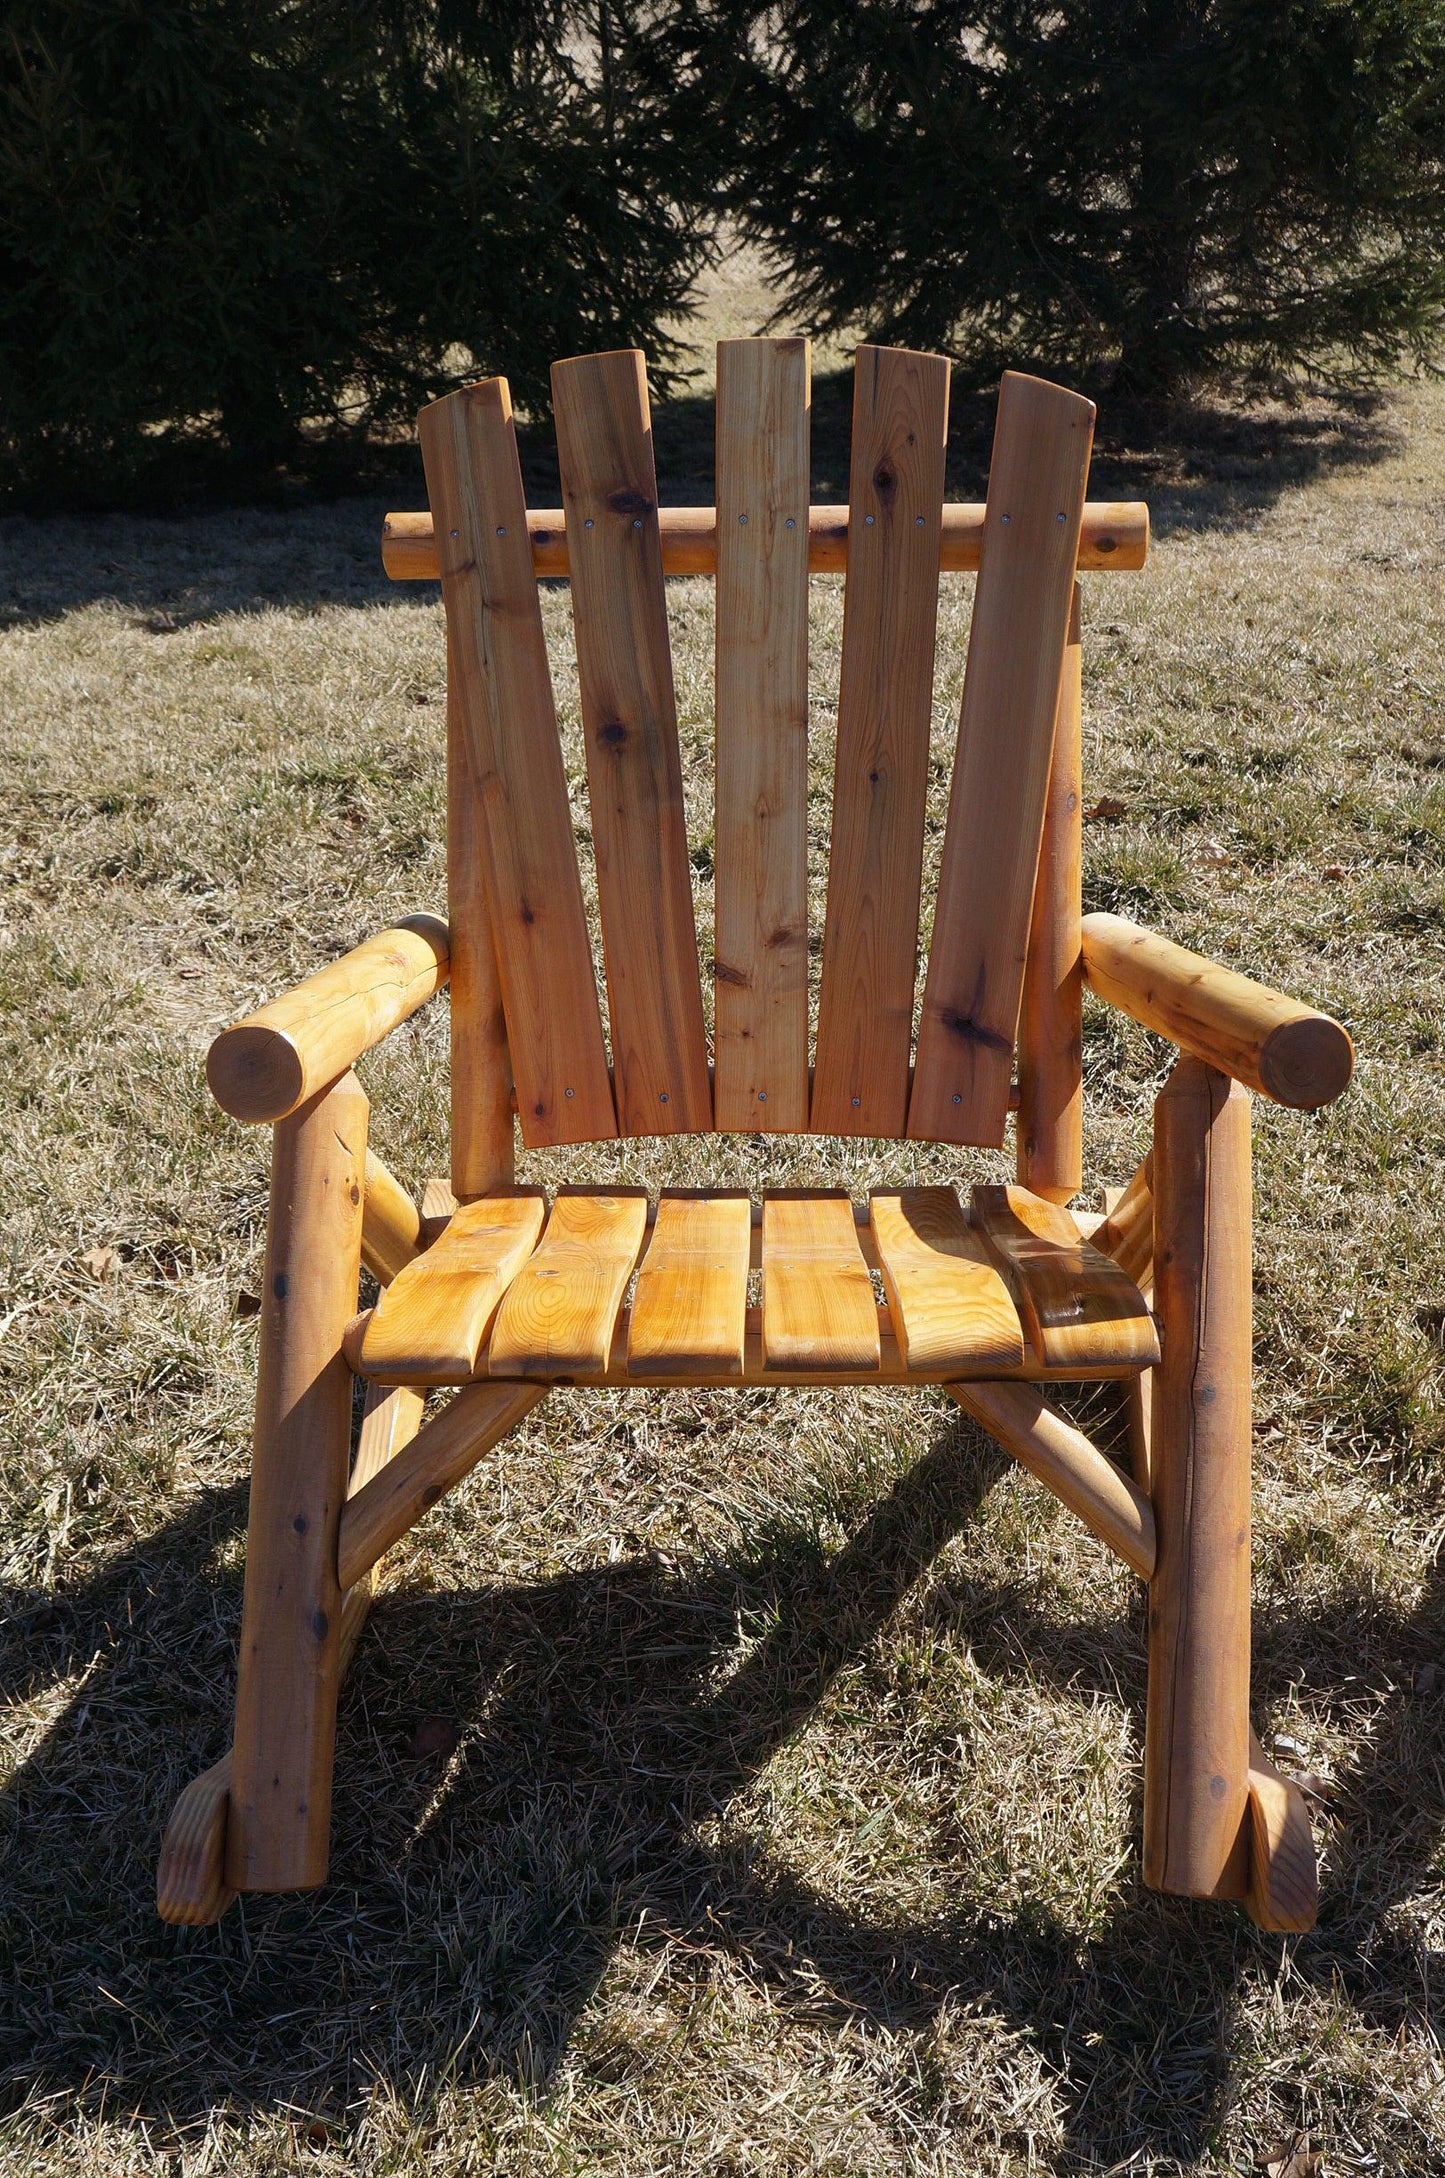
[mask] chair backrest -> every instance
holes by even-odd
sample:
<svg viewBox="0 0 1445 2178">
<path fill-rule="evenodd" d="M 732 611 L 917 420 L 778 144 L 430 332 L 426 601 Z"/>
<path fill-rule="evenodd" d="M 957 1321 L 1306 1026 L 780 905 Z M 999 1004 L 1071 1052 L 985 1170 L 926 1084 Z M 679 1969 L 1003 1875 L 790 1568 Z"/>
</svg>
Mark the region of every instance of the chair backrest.
<svg viewBox="0 0 1445 2178">
<path fill-rule="evenodd" d="M 912 1051 L 950 368 L 942 357 L 869 346 L 857 351 L 832 829 L 815 1054 L 809 1066 L 807 848 L 809 571 L 838 550 L 809 498 L 809 352 L 800 339 L 721 342 L 718 346 L 715 543 L 690 531 L 692 563 L 716 567 L 714 1040 L 710 1063 L 694 914 L 664 582 L 664 559 L 644 362 L 637 350 L 573 358 L 552 372 L 606 986 L 604 1035 L 536 581 L 550 538 L 530 535 L 506 381 L 488 379 L 424 410 L 421 437 L 448 628 L 454 891 L 459 827 L 480 867 L 523 1140 L 528 1146 L 699 1130 L 814 1132 L 996 1145 L 1003 1139 L 1093 429 L 1092 403 L 1040 380 L 1008 373 L 1000 391 L 958 739 L 916 1053 Z M 470 971 L 452 1009 L 488 1006 L 491 977 Z"/>
</svg>

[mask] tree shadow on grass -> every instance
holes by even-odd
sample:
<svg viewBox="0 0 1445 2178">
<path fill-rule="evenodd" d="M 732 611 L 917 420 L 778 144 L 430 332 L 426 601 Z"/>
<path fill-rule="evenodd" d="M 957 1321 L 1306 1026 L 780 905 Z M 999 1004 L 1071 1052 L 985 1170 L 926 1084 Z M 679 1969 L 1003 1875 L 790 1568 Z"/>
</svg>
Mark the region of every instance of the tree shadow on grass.
<svg viewBox="0 0 1445 2178">
<path fill-rule="evenodd" d="M 241 1489 L 212 1492 L 81 1590 L 14 1615 L 8 1694 L 55 1712 L 43 1739 L 3 1796 L 9 1965 L 0 2002 L 7 2101 L 129 2110 L 150 2136 L 279 2108 L 322 2115 L 334 2134 L 378 2079 L 423 2108 L 439 2079 L 512 2074 L 545 2089 L 619 1948 L 677 1936 L 768 1989 L 781 2017 L 927 2034 L 947 2007 L 973 2007 L 1031 2041 L 1052 2075 L 1073 2168 L 1147 2154 L 1190 2158 L 1213 2137 L 1232 2089 L 1228 2021 L 1242 1978 L 1276 1973 L 1280 1948 L 1230 1909 L 1160 1900 L 1128 1882 L 1122 1904 L 1089 1939 L 1040 1904 L 996 1911 L 980 1896 L 927 1924 L 871 1920 L 728 1841 L 727 1811 L 846 1670 L 862 1661 L 902 1597 L 971 1523 L 1004 1462 L 964 1424 L 953 1422 L 832 1559 L 797 1539 L 679 1573 L 645 1560 L 471 1594 L 394 1596 L 377 1606 L 343 1710 L 331 1883 L 315 1895 L 246 1901 L 214 1931 L 167 1930 L 153 1915 L 154 1844 L 175 1790 L 221 1749 L 229 1697 L 239 1584 L 205 1569 L 242 1516 Z M 1406 1692 L 1411 1661 L 1442 1653 L 1445 1590 L 1438 1581 L 1411 1618 L 1348 1596 L 1258 1632 L 1255 1695 L 1268 1701 L 1323 1657 L 1344 1686 L 1372 1676 L 1388 1687 L 1336 1809 L 1341 1878 L 1326 1885 L 1320 1930 L 1294 1945 L 1294 1971 L 1394 2033 L 1421 2015 L 1433 1962 L 1389 1941 L 1381 1916 L 1430 1866 L 1445 1818 L 1445 1736 L 1438 1715 Z M 1142 1635 L 1137 1624 L 1059 1621 L 1024 1587 L 973 1587 L 955 1573 L 924 1597 L 989 1675 L 1143 1703 Z M 454 1753 L 417 1759 L 414 1724 L 430 1709 L 462 1720 Z M 740 1623 L 768 1626 L 755 1647 L 738 1650 Z"/>
<path fill-rule="evenodd" d="M 157 638 L 237 612 L 415 605 L 438 596 L 432 583 L 391 583 L 380 563 L 380 529 L 386 510 L 426 507 L 425 484 L 416 450 L 396 449 L 388 488 L 358 496 L 300 495 L 293 501 L 155 515 L 129 513 L 0 520 L 0 627 L 38 625 L 89 605 L 108 604 L 130 615 L 140 630 Z M 1382 460 L 1401 444 L 1401 427 L 1385 395 L 1338 394 L 1243 408 L 1205 402 L 1148 408 L 1102 392 L 1090 490 L 1096 498 L 1147 498 L 1156 533 L 1234 531 L 1257 518 L 1286 491 Z M 714 478 L 714 413 L 712 393 L 685 392 L 656 403 L 653 420 L 659 495 L 664 505 L 711 503 Z M 851 371 L 822 374 L 813 382 L 812 498 L 823 503 L 847 501 L 852 397 Z M 955 499 L 981 499 L 985 494 L 996 394 L 955 390 L 951 406 L 946 492 Z M 556 450 L 549 424 L 524 425 L 518 433 L 528 501 L 534 507 L 560 503 Z"/>
</svg>

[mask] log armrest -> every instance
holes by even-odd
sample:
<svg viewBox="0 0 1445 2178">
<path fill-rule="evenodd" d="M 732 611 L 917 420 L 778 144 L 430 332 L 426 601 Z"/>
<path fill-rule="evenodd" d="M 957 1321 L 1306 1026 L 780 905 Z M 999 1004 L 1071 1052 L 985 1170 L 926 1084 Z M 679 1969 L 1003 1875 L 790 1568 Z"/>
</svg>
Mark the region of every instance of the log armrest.
<svg viewBox="0 0 1445 2178">
<path fill-rule="evenodd" d="M 1314 1109 L 1337 1099 L 1351 1079 L 1355 1054 L 1349 1034 L 1337 1021 L 1114 914 L 1096 913 L 1082 918 L 1082 947 L 1085 978 L 1100 997 L 1213 1067 L 1279 1103 L 1301 1109 Z"/>
<path fill-rule="evenodd" d="M 349 1068 L 357 1058 L 417 1010 L 449 979 L 449 929 L 442 919 L 420 913 L 376 935 L 218 1036 L 207 1054 L 207 1080 L 217 1102 L 230 1116 L 247 1121 L 279 1121 Z"/>
</svg>

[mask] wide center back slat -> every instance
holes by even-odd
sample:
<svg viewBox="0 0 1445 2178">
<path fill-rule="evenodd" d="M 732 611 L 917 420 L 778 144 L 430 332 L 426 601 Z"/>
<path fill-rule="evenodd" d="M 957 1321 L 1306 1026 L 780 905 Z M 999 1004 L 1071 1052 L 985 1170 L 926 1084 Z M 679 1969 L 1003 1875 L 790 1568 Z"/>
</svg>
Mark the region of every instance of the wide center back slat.
<svg viewBox="0 0 1445 2178">
<path fill-rule="evenodd" d="M 998 1146 L 1003 1141 L 1057 706 L 1092 440 L 1094 404 L 1047 382 L 1008 372 L 1001 387 L 954 772 L 908 1120 L 909 1138 Z"/>
<path fill-rule="evenodd" d="M 552 386 L 566 522 L 618 1115 L 625 1134 L 649 1134 L 708 1130 L 712 1111 L 657 512 L 657 495 L 643 355 L 630 350 L 571 359 L 552 366 Z"/>
<path fill-rule="evenodd" d="M 717 482 L 715 912 L 716 1123 L 721 1130 L 802 1132 L 808 1125 L 807 668 L 809 444 L 809 343 L 796 340 L 723 340 L 717 350 Z"/>
<path fill-rule="evenodd" d="M 449 703 L 467 748 L 467 785 L 473 796 L 524 1142 L 533 1147 L 616 1136 L 617 1131 L 511 413 L 507 382 L 496 378 L 461 390 L 423 410 L 418 426 L 434 519 L 448 629 Z"/>
<path fill-rule="evenodd" d="M 829 876 L 811 1125 L 816 1132 L 900 1137 L 907 1110 L 934 661 L 949 373 L 945 358 L 866 345 L 857 351 L 853 408 L 848 554 Z"/>
</svg>

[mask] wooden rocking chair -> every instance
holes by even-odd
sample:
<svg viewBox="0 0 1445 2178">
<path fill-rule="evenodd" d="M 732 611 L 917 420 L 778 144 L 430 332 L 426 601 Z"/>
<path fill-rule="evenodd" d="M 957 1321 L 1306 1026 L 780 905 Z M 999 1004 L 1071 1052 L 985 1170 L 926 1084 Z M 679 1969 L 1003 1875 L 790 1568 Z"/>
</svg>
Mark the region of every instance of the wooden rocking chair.
<svg viewBox="0 0 1445 2178">
<path fill-rule="evenodd" d="M 179 1800 L 162 1847 L 158 1907 L 171 1921 L 213 1921 L 235 1893 L 317 1886 L 326 1876 L 337 1690 L 381 1555 L 545 1396 L 550 1385 L 938 1384 L 1150 1583 L 1143 1874 L 1167 1893 L 1239 1899 L 1266 1929 L 1311 1926 L 1317 1879 L 1303 1799 L 1264 1759 L 1250 1732 L 1251 1091 L 1308 1110 L 1345 1089 L 1354 1054 L 1338 1023 L 1112 915 L 1081 916 L 1079 570 L 1142 567 L 1148 510 L 1086 501 L 1093 404 L 1026 375 L 1003 378 L 985 507 L 944 504 L 947 361 L 873 346 L 857 351 L 849 505 L 810 507 L 808 344 L 725 341 L 718 350 L 716 508 L 659 509 L 643 356 L 634 350 L 564 360 L 552 372 L 565 510 L 527 513 L 506 381 L 483 381 L 435 403 L 419 419 L 431 514 L 388 519 L 383 554 L 393 576 L 441 579 L 448 639 L 448 922 L 420 915 L 361 946 L 217 1039 L 207 1071 L 225 1111 L 275 1126 L 234 1749 Z M 1017 1186 L 899 1188 L 856 1207 L 844 1194 L 598 1190 L 516 1186 L 514 1126 L 528 1149 L 640 1135 L 747 1130 L 998 1146 L 1016 1110 Z M 451 981 L 451 1190 L 428 1218 L 367 1148 L 368 1107 L 352 1063 Z M 1082 981 L 1181 1049 L 1155 1108 L 1153 1153 L 1098 1220 L 1069 1212 L 1081 1184 Z M 715 1030 L 709 1055 L 694 916 L 664 590 L 668 572 L 716 576 Z M 831 844 L 816 1037 L 810 1059 L 806 878 L 808 583 L 812 570 L 847 570 Z M 939 570 L 972 567 L 978 573 L 957 751 L 916 1046 L 914 1001 Z M 604 1034 L 537 591 L 539 576 L 571 579 L 610 1035 Z M 1130 1385 L 1132 1479 L 1047 1403 L 1050 1382 L 1115 1378 Z M 369 1382 L 358 1455 L 348 1479 L 353 1374 Z M 384 1288 L 375 1309 L 356 1315 L 363 1262 Z M 423 1422 L 427 1387 L 461 1387 Z"/>
</svg>

